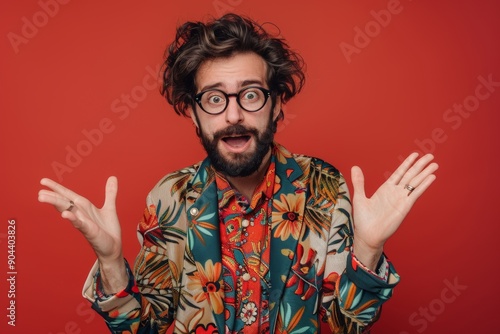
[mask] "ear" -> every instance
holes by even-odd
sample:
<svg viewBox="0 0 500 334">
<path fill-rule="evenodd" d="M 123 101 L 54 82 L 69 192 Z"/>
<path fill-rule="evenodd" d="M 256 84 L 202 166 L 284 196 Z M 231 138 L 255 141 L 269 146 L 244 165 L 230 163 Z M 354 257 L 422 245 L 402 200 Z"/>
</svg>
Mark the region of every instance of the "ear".
<svg viewBox="0 0 500 334">
<path fill-rule="evenodd" d="M 186 109 L 188 109 L 190 116 L 194 124 L 198 129 L 199 127 L 199 125 L 197 117 L 194 110 L 193 110 L 192 106 L 190 106 Z"/>
<path fill-rule="evenodd" d="M 273 111 L 273 119 L 275 122 L 280 112 L 282 103 L 281 100 L 280 96 L 277 96 L 276 98 L 276 102 Z"/>
</svg>

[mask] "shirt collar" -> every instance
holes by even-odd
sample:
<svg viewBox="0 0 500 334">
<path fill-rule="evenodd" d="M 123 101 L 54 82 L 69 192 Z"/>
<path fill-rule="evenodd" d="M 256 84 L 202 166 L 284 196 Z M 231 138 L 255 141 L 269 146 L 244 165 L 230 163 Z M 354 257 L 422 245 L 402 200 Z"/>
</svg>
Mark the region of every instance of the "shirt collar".
<svg viewBox="0 0 500 334">
<path fill-rule="evenodd" d="M 272 198 L 275 180 L 276 170 L 276 164 L 275 160 L 276 152 L 276 147 L 273 145 L 271 152 L 271 160 L 265 175 L 262 181 L 256 188 L 251 200 L 248 204 L 250 208 L 256 208 L 262 198 L 267 200 Z M 221 173 L 214 170 L 215 174 L 215 179 L 217 187 L 219 207 L 224 207 L 233 196 L 242 196 L 231 185 L 225 176 Z"/>
</svg>

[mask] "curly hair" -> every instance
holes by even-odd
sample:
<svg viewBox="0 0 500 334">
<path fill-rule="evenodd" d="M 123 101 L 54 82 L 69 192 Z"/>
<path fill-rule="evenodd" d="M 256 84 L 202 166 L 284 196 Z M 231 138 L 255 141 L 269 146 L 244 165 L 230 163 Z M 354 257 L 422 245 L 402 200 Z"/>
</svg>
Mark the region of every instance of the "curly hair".
<svg viewBox="0 0 500 334">
<path fill-rule="evenodd" d="M 238 53 L 253 52 L 262 57 L 267 65 L 267 84 L 272 92 L 273 104 L 278 96 L 284 104 L 298 93 L 305 83 L 304 64 L 302 57 L 290 49 L 284 39 L 271 36 L 263 27 L 252 20 L 235 14 L 227 14 L 217 19 L 213 20 L 207 23 L 197 22 L 187 22 L 178 27 L 175 39 L 165 52 L 165 61 L 162 68 L 163 83 L 160 92 L 173 107 L 176 113 L 180 115 L 189 116 L 187 110 L 191 105 L 194 109 L 195 76 L 199 67 L 204 61 L 221 57 L 226 58 Z M 283 111 L 281 110 L 277 120 L 283 119 Z"/>
</svg>

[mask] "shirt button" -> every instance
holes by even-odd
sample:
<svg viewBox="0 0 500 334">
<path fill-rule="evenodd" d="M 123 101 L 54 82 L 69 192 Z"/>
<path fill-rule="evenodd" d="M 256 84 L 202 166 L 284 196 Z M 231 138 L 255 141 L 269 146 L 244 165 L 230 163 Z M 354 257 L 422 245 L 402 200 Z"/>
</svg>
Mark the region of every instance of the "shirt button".
<svg viewBox="0 0 500 334">
<path fill-rule="evenodd" d="M 196 216 L 198 213 L 198 209 L 196 208 L 192 208 L 190 209 L 190 213 L 192 216 Z"/>
<path fill-rule="evenodd" d="M 245 218 L 242 222 L 242 226 L 244 227 L 248 227 L 249 225 L 249 221 L 246 219 Z"/>
<path fill-rule="evenodd" d="M 251 277 L 249 273 L 244 273 L 242 277 L 244 281 L 246 281 L 250 280 Z"/>
</svg>

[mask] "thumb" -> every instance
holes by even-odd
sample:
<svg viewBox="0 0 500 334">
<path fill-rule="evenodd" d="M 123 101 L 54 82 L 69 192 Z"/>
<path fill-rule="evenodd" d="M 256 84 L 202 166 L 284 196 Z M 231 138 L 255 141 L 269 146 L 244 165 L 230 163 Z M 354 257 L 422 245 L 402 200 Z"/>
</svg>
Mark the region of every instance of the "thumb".
<svg viewBox="0 0 500 334">
<path fill-rule="evenodd" d="M 118 188 L 118 182 L 116 176 L 112 176 L 108 178 L 105 189 L 105 198 L 104 207 L 116 208 L 116 200 Z"/>
<path fill-rule="evenodd" d="M 354 194 L 363 197 L 367 197 L 365 196 L 364 181 L 364 176 L 362 171 L 360 167 L 354 165 L 351 169 L 351 179 L 353 186 Z"/>
</svg>

